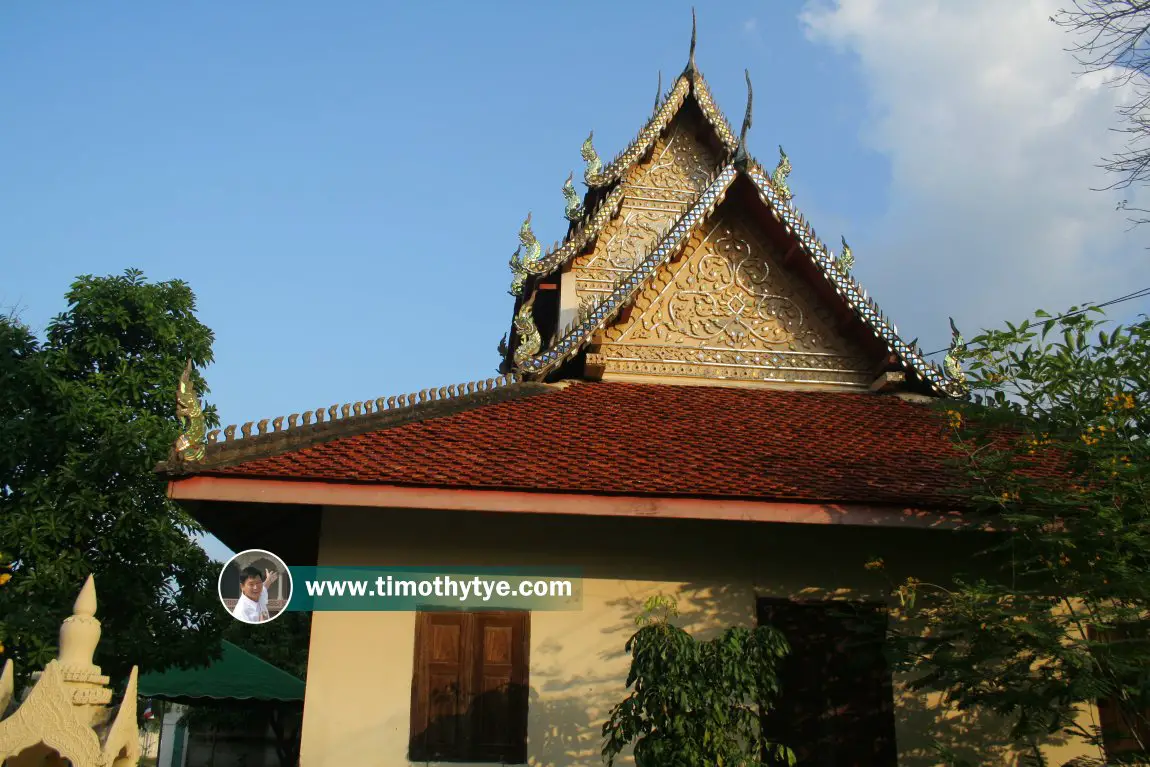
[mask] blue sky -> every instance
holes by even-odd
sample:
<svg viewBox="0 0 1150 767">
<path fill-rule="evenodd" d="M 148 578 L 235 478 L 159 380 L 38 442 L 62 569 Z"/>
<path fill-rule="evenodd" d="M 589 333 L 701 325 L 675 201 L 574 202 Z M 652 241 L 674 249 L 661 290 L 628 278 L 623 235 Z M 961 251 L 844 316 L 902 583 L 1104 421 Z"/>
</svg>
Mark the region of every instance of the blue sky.
<svg viewBox="0 0 1150 767">
<path fill-rule="evenodd" d="M 606 159 L 626 145 L 650 112 L 660 69 L 666 88 L 687 62 L 691 5 L 679 2 L 486 3 L 280 2 L 274 4 L 59 2 L 0 5 L 0 124 L 4 181 L 0 185 L 0 304 L 42 331 L 75 275 L 142 268 L 150 279 L 185 278 L 198 294 L 201 319 L 216 332 L 216 363 L 205 372 L 225 424 L 493 376 L 497 344 L 510 320 L 507 265 L 522 218 L 531 210 L 539 239 L 550 244 L 565 232 L 561 186 L 569 171 L 580 172 L 579 144 L 591 129 Z M 856 274 L 909 337 L 919 336 L 927 349 L 945 345 L 948 314 L 971 329 L 1150 285 L 1143 231 L 1126 232 L 1112 194 L 1090 191 L 1106 182 L 1095 164 L 1114 144 L 1112 108 L 1120 93 L 1074 77 L 1064 35 L 1048 23 L 1048 2 L 732 2 L 700 8 L 697 59 L 721 107 L 737 126 L 745 104 L 744 67 L 752 72 L 756 105 L 750 150 L 771 167 L 781 143 L 792 159 L 795 202 L 832 247 L 844 233 L 856 254 Z"/>
</svg>

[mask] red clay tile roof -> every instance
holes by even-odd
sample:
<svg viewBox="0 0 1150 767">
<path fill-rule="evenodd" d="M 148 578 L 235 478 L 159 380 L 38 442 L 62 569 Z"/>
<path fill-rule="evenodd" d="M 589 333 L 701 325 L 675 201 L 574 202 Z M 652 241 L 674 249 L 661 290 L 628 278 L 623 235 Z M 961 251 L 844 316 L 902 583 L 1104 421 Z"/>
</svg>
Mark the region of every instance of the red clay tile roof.
<svg viewBox="0 0 1150 767">
<path fill-rule="evenodd" d="M 869 393 L 838 393 L 598 382 L 581 383 L 518 400 L 490 404 L 441 417 L 398 425 L 202 472 L 218 475 L 432 487 L 904 505 L 920 507 L 953 507 L 945 491 L 947 470 L 941 463 L 950 450 L 937 414 L 927 405 Z"/>
</svg>

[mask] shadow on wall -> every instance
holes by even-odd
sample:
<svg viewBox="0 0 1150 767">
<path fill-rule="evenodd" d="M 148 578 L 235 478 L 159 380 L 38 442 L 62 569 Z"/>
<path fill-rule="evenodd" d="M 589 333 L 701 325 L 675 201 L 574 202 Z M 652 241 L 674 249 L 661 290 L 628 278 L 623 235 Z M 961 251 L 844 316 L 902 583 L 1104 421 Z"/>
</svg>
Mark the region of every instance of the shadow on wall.
<svg viewBox="0 0 1150 767">
<path fill-rule="evenodd" d="M 575 767 L 579 765 L 601 765 L 601 721 L 593 721 L 587 710 L 608 705 L 608 700 L 590 701 L 584 696 L 557 698 L 541 695 L 537 689 L 513 686 L 508 690 L 494 691 L 479 695 L 464 715 L 439 717 L 424 731 L 412 738 L 409 756 L 416 763 L 464 758 L 468 761 L 502 763 L 528 763 L 535 767 Z M 490 734 L 501 731 L 510 713 L 526 695 L 532 720 L 545 723 L 543 731 L 532 731 L 528 755 L 519 747 Z M 630 759 L 619 759 L 617 765 L 631 764 Z"/>
<path fill-rule="evenodd" d="M 899 767 L 937 767 L 940 763 L 939 746 L 972 765 L 997 764 L 1021 767 L 1032 764 L 1028 755 L 1019 753 L 1010 743 L 1008 721 L 980 710 L 958 712 L 944 706 L 941 695 L 909 691 L 907 675 L 895 675 L 894 687 Z M 702 641 L 715 638 L 730 626 L 753 626 L 756 598 L 772 596 L 815 601 L 828 599 L 861 600 L 864 595 L 849 590 L 812 587 L 798 590 L 697 583 L 686 583 L 670 595 L 678 600 L 679 615 L 671 621 Z M 591 687 L 598 689 L 619 689 L 619 695 L 608 700 L 606 695 L 591 701 L 582 696 L 556 708 L 554 702 L 540 701 L 541 708 L 555 708 L 559 718 L 544 720 L 562 723 L 540 752 L 541 765 L 555 767 L 596 762 L 602 741 L 600 734 L 605 715 L 588 717 L 587 710 L 608 711 L 625 698 L 622 679 L 606 678 L 587 685 L 588 680 L 573 680 L 580 693 Z M 634 618 L 644 610 L 644 598 L 620 598 L 608 603 L 615 609 L 618 620 L 601 630 L 618 638 L 600 657 L 606 663 L 630 663 L 624 645 L 636 629 Z M 1044 752 L 1071 744 L 1067 737 L 1053 736 L 1044 743 Z M 561 686 L 551 681 L 545 688 L 545 692 Z M 1051 765 L 1063 764 L 1061 760 L 1050 760 Z"/>
</svg>

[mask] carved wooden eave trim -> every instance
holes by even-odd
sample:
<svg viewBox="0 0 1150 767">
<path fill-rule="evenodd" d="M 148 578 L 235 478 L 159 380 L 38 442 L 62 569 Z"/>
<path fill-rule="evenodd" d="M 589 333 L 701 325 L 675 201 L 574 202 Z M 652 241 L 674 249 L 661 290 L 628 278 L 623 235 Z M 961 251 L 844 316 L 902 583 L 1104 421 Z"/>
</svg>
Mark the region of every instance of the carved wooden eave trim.
<svg viewBox="0 0 1150 767">
<path fill-rule="evenodd" d="M 556 390 L 556 385 L 519 381 L 514 375 L 424 390 L 415 393 L 337 405 L 287 416 L 283 416 L 243 424 L 237 437 L 235 425 L 208 433 L 205 454 L 199 461 L 171 461 L 158 464 L 155 471 L 166 476 L 178 476 L 206 471 L 309 447 L 335 439 L 389 428 L 413 422 L 448 416 L 487 405 L 516 400 Z M 253 425 L 259 433 L 252 434 Z"/>
<path fill-rule="evenodd" d="M 631 273 L 620 280 L 612 292 L 584 317 L 561 331 L 550 349 L 523 362 L 518 369 L 520 374 L 533 378 L 542 377 L 582 349 L 595 333 L 616 317 L 621 309 L 632 301 L 650 277 L 683 247 L 696 225 L 707 218 L 721 202 L 738 172 L 734 165 L 728 163 L 711 180 L 694 205 L 658 238 L 656 244 Z"/>
<path fill-rule="evenodd" d="M 936 394 L 951 397 L 963 395 L 961 385 L 952 379 L 939 367 L 925 358 L 916 346 L 905 343 L 898 334 L 897 328 L 854 277 L 839 265 L 802 214 L 778 192 L 757 161 L 750 159 L 745 171 L 757 189 L 760 198 L 767 206 L 774 218 L 779 221 L 801 246 L 813 265 L 821 272 L 836 292 L 900 363 L 920 377 Z"/>
<path fill-rule="evenodd" d="M 619 181 L 651 150 L 655 143 L 684 105 L 688 96 L 693 95 L 704 116 L 727 151 L 732 153 L 737 149 L 738 141 L 725 117 L 718 108 L 701 72 L 695 71 L 680 76 L 661 102 L 660 106 L 631 142 L 600 172 L 585 177 L 586 185 L 592 189 L 601 189 Z"/>
</svg>

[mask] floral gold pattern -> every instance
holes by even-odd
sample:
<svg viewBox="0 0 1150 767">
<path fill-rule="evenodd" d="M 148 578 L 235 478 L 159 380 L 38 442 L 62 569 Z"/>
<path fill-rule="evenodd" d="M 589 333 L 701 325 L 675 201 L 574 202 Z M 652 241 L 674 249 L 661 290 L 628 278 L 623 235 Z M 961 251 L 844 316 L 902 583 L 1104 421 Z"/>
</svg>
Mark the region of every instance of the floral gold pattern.
<svg viewBox="0 0 1150 767">
<path fill-rule="evenodd" d="M 631 320 L 608 330 L 597 360 L 609 372 L 796 380 L 811 383 L 867 385 L 875 361 L 833 331 L 830 314 L 801 280 L 784 272 L 741 221 L 720 221 L 686 257 L 663 268 L 637 300 Z"/>
</svg>

